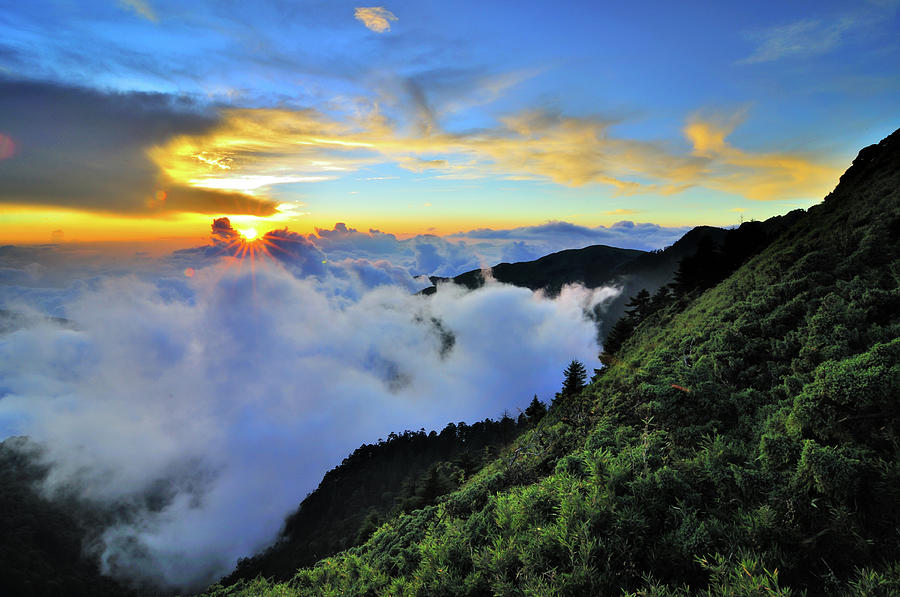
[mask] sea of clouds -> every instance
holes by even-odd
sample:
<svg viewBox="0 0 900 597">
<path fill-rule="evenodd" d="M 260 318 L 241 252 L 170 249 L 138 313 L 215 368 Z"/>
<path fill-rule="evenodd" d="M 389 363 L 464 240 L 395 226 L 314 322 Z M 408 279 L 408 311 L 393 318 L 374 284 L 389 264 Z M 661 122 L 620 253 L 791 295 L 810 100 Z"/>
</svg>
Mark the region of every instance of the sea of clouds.
<svg viewBox="0 0 900 597">
<path fill-rule="evenodd" d="M 51 471 L 42 489 L 49 495 L 65 494 L 125 513 L 102 530 L 92 548 L 107 573 L 169 587 L 196 588 L 231 570 L 237 559 L 254 553 L 274 539 L 285 517 L 324 474 L 357 446 L 405 429 L 439 429 L 452 421 L 473 421 L 523 409 L 534 394 L 549 400 L 560 387 L 563 369 L 572 358 L 599 367 L 596 326 L 589 314 L 616 297 L 616 288 L 567 287 L 556 297 L 493 282 L 473 292 L 449 286 L 431 297 L 414 294 L 429 283 L 417 274 L 456 274 L 485 259 L 467 243 L 435 237 L 401 241 L 376 232 L 362 233 L 343 226 L 306 236 L 279 229 L 263 236 L 269 254 L 243 259 L 229 222 L 218 220 L 209 244 L 153 259 L 141 252 L 113 260 L 73 247 L 0 247 L 0 303 L 6 319 L 0 335 L 0 438 L 25 434 L 43 445 Z"/>
</svg>

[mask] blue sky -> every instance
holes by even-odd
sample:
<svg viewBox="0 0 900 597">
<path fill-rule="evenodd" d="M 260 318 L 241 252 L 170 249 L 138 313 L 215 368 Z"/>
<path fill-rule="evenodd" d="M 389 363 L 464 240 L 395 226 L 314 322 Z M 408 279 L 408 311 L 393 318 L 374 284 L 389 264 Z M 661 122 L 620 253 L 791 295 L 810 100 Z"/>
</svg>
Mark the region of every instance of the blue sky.
<svg viewBox="0 0 900 597">
<path fill-rule="evenodd" d="M 84 235 L 135 234 L 135 229 L 184 235 L 207 226 L 210 215 L 253 215 L 306 231 L 340 221 L 402 233 L 532 225 L 559 219 L 593 227 L 625 219 L 677 226 L 696 224 L 730 225 L 742 218 L 763 218 L 815 203 L 829 191 L 858 149 L 887 135 L 900 124 L 900 4 L 894 1 L 780 3 L 402 2 L 370 7 L 346 2 L 170 2 L 163 0 L 113 0 L 82 2 L 57 0 L 10 4 L 0 15 L 1 133 L 14 150 L 0 162 L 0 222 L 46 237 L 46 227 L 97 224 Z M 118 112 L 113 119 L 88 106 L 108 105 Z M 95 181 L 113 178 L 106 198 Z M 159 94 L 149 117 L 146 93 Z"/>
</svg>

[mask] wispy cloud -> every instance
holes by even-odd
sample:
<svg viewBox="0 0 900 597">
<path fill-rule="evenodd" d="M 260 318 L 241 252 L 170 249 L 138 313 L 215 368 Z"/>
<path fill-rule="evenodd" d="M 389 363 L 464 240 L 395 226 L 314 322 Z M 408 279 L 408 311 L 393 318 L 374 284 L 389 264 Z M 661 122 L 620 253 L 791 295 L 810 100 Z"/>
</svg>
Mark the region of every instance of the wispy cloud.
<svg viewBox="0 0 900 597">
<path fill-rule="evenodd" d="M 626 138 L 614 135 L 615 122 L 596 117 L 576 117 L 544 111 L 527 111 L 504 117 L 493 127 L 470 132 L 449 132 L 434 120 L 427 129 L 386 118 L 375 105 L 339 119 L 313 110 L 236 109 L 224 112 L 219 126 L 205 134 L 179 137 L 150 151 L 152 158 L 171 179 L 202 187 L 197 181 L 215 180 L 221 189 L 226 179 L 265 180 L 269 177 L 300 176 L 312 181 L 318 176 L 332 176 L 381 163 L 391 163 L 424 176 L 461 179 L 492 177 L 539 180 L 575 187 L 590 184 L 610 185 L 620 196 L 641 193 L 677 194 L 696 185 L 722 190 L 754 199 L 817 198 L 831 188 L 839 172 L 813 156 L 740 150 L 725 140 L 741 120 L 740 114 L 727 119 L 691 118 L 683 130 L 693 149 L 684 152 L 671 143 Z"/>
<path fill-rule="evenodd" d="M 390 22 L 399 20 L 392 12 L 383 7 L 357 7 L 354 11 L 354 17 L 365 25 L 369 29 L 378 33 L 383 33 L 390 30 Z"/>
<path fill-rule="evenodd" d="M 702 184 L 708 187 L 740 195 L 749 199 L 768 200 L 819 197 L 836 183 L 840 170 L 807 156 L 783 152 L 751 152 L 742 150 L 731 145 L 726 140 L 737 125 L 743 121 L 744 113 L 740 112 L 726 116 L 706 116 L 694 115 L 682 131 L 692 144 L 694 155 L 708 161 Z"/>
<path fill-rule="evenodd" d="M 577 118 L 541 111 L 524 112 L 504 118 L 497 126 L 468 133 L 451 133 L 435 123 L 425 129 L 388 119 L 373 105 L 368 111 L 356 113 L 341 121 L 312 110 L 266 110 L 242 109 L 225 111 L 220 126 L 204 135 L 181 136 L 149 153 L 170 179 L 187 182 L 242 176 L 302 175 L 316 176 L 326 169 L 351 171 L 377 163 L 393 163 L 415 172 L 444 177 L 468 179 L 495 176 L 542 179 L 569 186 L 597 183 L 613 185 L 621 194 L 651 191 L 673 193 L 689 186 L 703 169 L 703 160 L 691 155 L 680 155 L 667 151 L 662 144 L 613 137 L 608 130 L 613 123 L 596 118 Z M 637 182 L 638 177 L 652 182 Z M 229 164 L 227 172 L 220 164 Z"/>
<path fill-rule="evenodd" d="M 155 12 L 146 0 L 118 0 L 118 4 L 124 8 L 131 10 L 142 17 L 154 23 L 158 22 L 158 18 Z"/>
<path fill-rule="evenodd" d="M 762 29 L 744 32 L 744 37 L 756 46 L 748 57 L 738 60 L 736 64 L 757 64 L 791 58 L 808 58 L 829 53 L 844 45 L 852 35 L 864 29 L 875 29 L 896 11 L 900 4 L 895 0 L 856 3 L 852 11 L 818 18 L 807 18 Z"/>
</svg>

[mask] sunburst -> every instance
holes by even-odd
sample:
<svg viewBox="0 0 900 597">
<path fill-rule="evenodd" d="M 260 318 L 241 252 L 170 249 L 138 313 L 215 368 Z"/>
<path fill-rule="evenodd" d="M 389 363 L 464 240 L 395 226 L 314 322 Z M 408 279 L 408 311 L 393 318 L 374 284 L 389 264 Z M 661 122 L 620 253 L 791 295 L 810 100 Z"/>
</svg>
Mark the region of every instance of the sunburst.
<svg viewBox="0 0 900 597">
<path fill-rule="evenodd" d="M 236 229 L 245 241 L 252 242 L 256 240 L 258 236 L 258 232 L 255 228 L 251 228 L 247 227 L 249 228 Z"/>
<path fill-rule="evenodd" d="M 285 259 L 290 260 L 294 254 L 291 245 L 295 243 L 302 243 L 302 237 L 282 234 L 277 231 L 270 231 L 262 234 L 254 226 L 231 227 L 226 230 L 217 229 L 214 224 L 213 229 L 213 243 L 218 246 L 217 254 L 229 258 L 226 267 L 249 265 L 253 270 L 258 262 L 268 262 L 282 267 Z"/>
</svg>

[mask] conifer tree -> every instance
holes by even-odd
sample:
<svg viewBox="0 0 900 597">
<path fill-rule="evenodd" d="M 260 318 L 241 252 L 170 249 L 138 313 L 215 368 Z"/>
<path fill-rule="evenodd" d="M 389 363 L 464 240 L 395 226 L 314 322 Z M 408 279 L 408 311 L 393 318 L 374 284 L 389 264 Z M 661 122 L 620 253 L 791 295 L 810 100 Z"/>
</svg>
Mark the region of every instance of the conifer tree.
<svg viewBox="0 0 900 597">
<path fill-rule="evenodd" d="M 576 360 L 572 360 L 564 372 L 565 377 L 561 394 L 562 397 L 568 397 L 577 395 L 586 385 L 587 377 L 587 373 L 583 364 Z"/>
<path fill-rule="evenodd" d="M 642 321 L 650 313 L 651 295 L 647 289 L 643 289 L 634 296 L 630 298 L 630 302 L 626 305 L 626 314 L 637 322 Z"/>
<path fill-rule="evenodd" d="M 635 323 L 631 318 L 626 316 L 619 319 L 616 323 L 610 330 L 604 343 L 603 348 L 604 353 L 611 355 L 616 353 L 622 345 L 631 335 L 635 327 Z"/>
<path fill-rule="evenodd" d="M 534 395 L 533 399 L 524 412 L 527 417 L 529 422 L 535 423 L 542 419 L 547 412 L 547 408 L 542 402 L 538 400 L 537 395 Z"/>
</svg>

